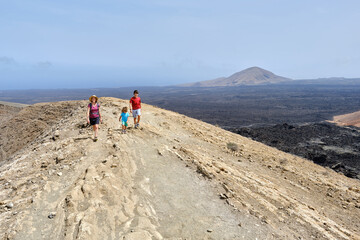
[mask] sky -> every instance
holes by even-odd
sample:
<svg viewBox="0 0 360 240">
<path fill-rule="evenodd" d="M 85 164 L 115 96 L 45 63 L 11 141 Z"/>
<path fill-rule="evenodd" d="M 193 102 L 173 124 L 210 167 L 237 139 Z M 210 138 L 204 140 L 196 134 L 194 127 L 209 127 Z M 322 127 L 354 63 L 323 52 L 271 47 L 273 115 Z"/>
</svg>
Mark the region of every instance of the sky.
<svg viewBox="0 0 360 240">
<path fill-rule="evenodd" d="M 327 77 L 360 77 L 360 0 L 348 0 L 224 0 L 220 1 L 206 0 L 70 0 L 55 1 L 35 0 L 0 0 L 0 89 L 88 88 L 133 86 L 168 85 L 213 79 L 218 77 L 227 76 L 252 66 L 257 66 L 273 72 L 278 75 L 295 79 L 307 79 Z"/>
</svg>

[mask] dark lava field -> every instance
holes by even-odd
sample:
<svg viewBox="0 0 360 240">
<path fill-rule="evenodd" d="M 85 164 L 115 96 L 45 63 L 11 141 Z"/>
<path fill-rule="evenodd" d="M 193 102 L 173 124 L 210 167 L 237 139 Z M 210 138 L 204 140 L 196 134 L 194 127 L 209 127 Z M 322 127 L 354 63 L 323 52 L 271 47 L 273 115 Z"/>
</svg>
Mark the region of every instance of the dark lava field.
<svg viewBox="0 0 360 240">
<path fill-rule="evenodd" d="M 340 172 L 349 177 L 360 179 L 360 129 L 353 127 L 340 127 L 330 123 L 322 122 L 324 123 L 317 123 L 298 125 L 280 124 L 272 126 L 253 128 L 234 128 L 230 130 L 243 136 L 248 137 L 261 142 L 267 145 L 275 147 L 283 151 L 307 158 L 322 166 L 329 167 L 338 172 Z"/>
</svg>

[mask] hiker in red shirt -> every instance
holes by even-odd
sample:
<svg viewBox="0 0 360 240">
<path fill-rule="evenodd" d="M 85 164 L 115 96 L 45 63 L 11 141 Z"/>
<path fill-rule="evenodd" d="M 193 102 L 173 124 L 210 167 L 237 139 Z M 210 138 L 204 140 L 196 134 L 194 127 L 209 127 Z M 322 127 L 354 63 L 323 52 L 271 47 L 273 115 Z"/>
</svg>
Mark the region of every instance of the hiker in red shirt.
<svg viewBox="0 0 360 240">
<path fill-rule="evenodd" d="M 140 118 L 141 114 L 141 98 L 137 95 L 139 95 L 138 90 L 136 90 L 134 91 L 134 95 L 130 100 L 130 105 L 129 103 L 130 108 L 130 112 L 133 113 L 134 121 L 134 127 L 137 128 L 139 127 Z"/>
</svg>

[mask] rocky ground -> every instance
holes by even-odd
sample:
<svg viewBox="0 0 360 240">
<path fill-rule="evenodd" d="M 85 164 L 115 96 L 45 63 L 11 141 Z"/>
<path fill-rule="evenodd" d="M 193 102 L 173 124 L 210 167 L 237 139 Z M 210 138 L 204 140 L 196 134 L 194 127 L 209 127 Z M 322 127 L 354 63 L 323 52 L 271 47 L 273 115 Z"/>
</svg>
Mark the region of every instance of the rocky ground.
<svg viewBox="0 0 360 240">
<path fill-rule="evenodd" d="M 360 179 L 360 129 L 355 127 L 341 127 L 330 123 L 325 122 L 321 123 L 312 123 L 299 125 L 281 124 L 272 126 L 253 128 L 246 128 L 232 129 L 232 131 L 255 140 L 277 148 L 283 151 L 301 156 L 311 160 L 320 165 L 331 168 L 338 172 L 342 173 L 349 177 Z"/>
<path fill-rule="evenodd" d="M 10 119 L 20 111 L 21 111 L 21 109 L 29 105 L 13 103 L 8 102 L 0 101 L 0 117 L 1 121 L 0 124 Z"/>
<path fill-rule="evenodd" d="M 92 142 L 91 131 L 85 124 L 86 101 L 39 104 L 22 110 L 19 115 L 35 110 L 41 114 L 59 112 L 62 118 L 55 117 L 45 125 L 27 126 L 20 128 L 24 122 L 11 120 L 4 122 L 15 141 L 23 141 L 19 134 L 30 129 L 35 128 L 33 139 L 27 138 L 20 147 L 5 156 L 0 164 L 0 236 L 4 239 L 360 239 L 360 181 L 348 178 L 330 169 L 321 167 L 307 160 L 278 150 L 233 133 L 182 115 L 144 104 L 141 129 L 130 129 L 126 135 L 120 134 L 120 127 L 117 120 L 122 106 L 127 105 L 127 101 L 113 98 L 100 98 L 105 123 L 100 125 L 100 138 L 98 142 Z"/>
<path fill-rule="evenodd" d="M 17 104 L 6 104 L 0 105 L 4 107 L 6 114 L 0 115 L 1 119 L 0 124 L 0 163 L 6 159 L 14 153 L 30 143 L 31 143 L 45 131 L 49 130 L 53 125 L 66 118 L 73 113 L 73 111 L 79 104 L 75 102 L 60 102 L 51 104 L 43 103 L 29 106 L 24 108 L 27 105 Z"/>
</svg>

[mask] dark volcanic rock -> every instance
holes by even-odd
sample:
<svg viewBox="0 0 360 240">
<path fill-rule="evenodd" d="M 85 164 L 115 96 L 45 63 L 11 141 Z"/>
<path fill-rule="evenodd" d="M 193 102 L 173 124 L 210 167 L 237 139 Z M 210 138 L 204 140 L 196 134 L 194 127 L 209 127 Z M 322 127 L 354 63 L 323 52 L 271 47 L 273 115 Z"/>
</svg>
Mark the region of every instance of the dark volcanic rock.
<svg viewBox="0 0 360 240">
<path fill-rule="evenodd" d="M 329 167 L 338 172 L 341 172 L 348 177 L 360 179 L 360 129 L 353 127 L 341 127 L 328 123 L 315 123 L 303 125 L 290 125 L 286 123 L 273 126 L 254 128 L 241 128 L 229 129 L 234 132 L 277 148 L 283 151 L 295 154 L 306 158 L 320 165 Z"/>
</svg>

